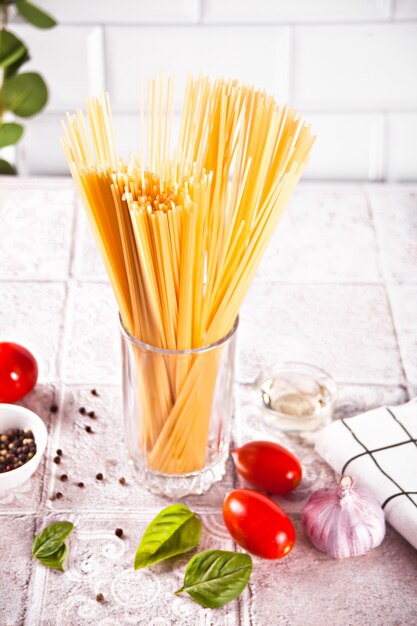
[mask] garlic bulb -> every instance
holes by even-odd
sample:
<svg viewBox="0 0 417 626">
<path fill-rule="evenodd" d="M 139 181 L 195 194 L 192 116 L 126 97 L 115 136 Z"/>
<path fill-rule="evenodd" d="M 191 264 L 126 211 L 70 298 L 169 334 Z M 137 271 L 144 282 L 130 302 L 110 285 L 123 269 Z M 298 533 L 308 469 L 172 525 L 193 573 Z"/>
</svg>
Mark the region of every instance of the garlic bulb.
<svg viewBox="0 0 417 626">
<path fill-rule="evenodd" d="M 361 555 L 380 544 L 385 536 L 385 520 L 383 510 L 373 496 L 364 490 L 354 487 L 354 480 L 349 476 L 342 476 L 337 487 L 320 489 L 314 492 L 310 497 L 303 511 L 302 518 L 302 523 L 307 534 L 315 547 L 327 553 L 334 558 L 338 558 Z"/>
</svg>

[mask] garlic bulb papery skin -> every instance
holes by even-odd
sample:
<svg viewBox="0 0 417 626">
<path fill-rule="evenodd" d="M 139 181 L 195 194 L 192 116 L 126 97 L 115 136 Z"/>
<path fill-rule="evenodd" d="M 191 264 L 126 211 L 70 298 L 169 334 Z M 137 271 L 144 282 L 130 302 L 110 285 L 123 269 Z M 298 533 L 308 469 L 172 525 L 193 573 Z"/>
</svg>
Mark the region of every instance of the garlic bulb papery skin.
<svg viewBox="0 0 417 626">
<path fill-rule="evenodd" d="M 315 547 L 335 558 L 341 558 L 361 555 L 378 546 L 383 540 L 385 533 L 385 520 L 382 508 L 372 495 L 364 490 L 354 487 L 354 480 L 349 476 L 342 476 L 339 483 L 336 487 L 319 489 L 312 494 L 303 510 L 302 523 L 307 534 Z"/>
</svg>

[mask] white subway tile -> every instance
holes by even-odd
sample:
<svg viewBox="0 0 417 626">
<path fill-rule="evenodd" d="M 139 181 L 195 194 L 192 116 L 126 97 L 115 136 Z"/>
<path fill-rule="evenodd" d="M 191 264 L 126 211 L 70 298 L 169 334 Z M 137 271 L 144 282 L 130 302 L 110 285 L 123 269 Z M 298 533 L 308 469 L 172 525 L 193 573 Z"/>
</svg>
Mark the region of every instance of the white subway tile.
<svg viewBox="0 0 417 626">
<path fill-rule="evenodd" d="M 24 346 L 36 356 L 39 368 L 39 378 L 38 383 L 49 383 L 60 378 L 60 355 L 62 351 L 62 336 L 66 294 L 65 282 L 42 282 L 34 280 L 26 281 L 0 282 L 0 341 L 9 341 L 18 343 Z M 30 238 L 26 245 L 30 247 Z"/>
<path fill-rule="evenodd" d="M 396 19 L 413 19 L 417 18 L 417 0 L 394 0 L 395 4 L 395 15 Z"/>
<path fill-rule="evenodd" d="M 141 152 L 140 125 L 140 117 L 138 113 L 135 114 L 114 114 L 113 120 L 117 150 L 119 155 L 128 160 L 129 154 L 135 154 Z M 171 141 L 171 150 L 176 143 L 179 134 L 180 120 L 180 116 L 175 115 L 173 119 Z M 145 119 L 145 134 L 146 132 L 146 117 Z"/>
<path fill-rule="evenodd" d="M 61 122 L 64 116 L 60 114 L 45 114 L 31 120 L 26 124 L 24 137 L 18 146 L 18 170 L 21 175 L 69 175 L 69 170 L 59 141 L 63 134 Z M 119 154 L 126 159 L 133 153 L 140 152 L 140 118 L 138 114 L 117 114 L 113 116 L 117 149 Z M 178 135 L 180 120 L 179 116 L 174 116 L 172 131 L 171 149 L 175 144 Z"/>
<path fill-rule="evenodd" d="M 387 161 L 388 177 L 391 180 L 396 181 L 417 180 L 417 112 L 412 113 L 393 113 L 388 116 L 388 157 Z"/>
<path fill-rule="evenodd" d="M 208 27 L 148 28 L 108 27 L 105 32 L 107 81 L 113 105 L 115 110 L 130 111 L 137 111 L 139 98 L 139 77 L 147 78 L 162 72 L 167 75 L 176 75 L 176 110 L 180 107 L 187 74 L 191 73 L 196 76 L 201 73 L 214 77 L 224 76 L 236 78 L 266 89 L 283 100 L 287 100 L 288 90 L 289 39 L 289 29 L 285 27 L 264 27 L 255 29 L 248 27 Z"/>
<path fill-rule="evenodd" d="M 37 4 L 49 12 L 62 23 L 68 22 L 83 23 L 115 23 L 119 24 L 146 23 L 162 23 L 167 22 L 171 23 L 194 22 L 199 18 L 199 0 L 120 0 L 116 2 L 112 0 L 37 0 Z"/>
<path fill-rule="evenodd" d="M 315 22 L 375 20 L 385 19 L 389 17 L 390 5 L 390 0 L 255 0 L 208 0 L 204 0 L 204 21 L 210 23 L 249 23 Z"/>
<path fill-rule="evenodd" d="M 63 26 L 50 30 L 41 30 L 25 25 L 15 25 L 12 30 L 27 44 L 32 59 L 22 67 L 21 71 L 38 71 L 45 79 L 49 88 L 49 101 L 47 107 L 47 111 L 65 111 L 82 105 L 86 96 L 91 94 L 99 87 L 97 79 L 101 68 L 97 62 L 101 44 L 99 27 L 79 27 Z"/>
<path fill-rule="evenodd" d="M 380 170 L 375 174 L 376 169 L 373 162 L 375 136 L 381 131 L 381 116 L 377 114 L 337 114 L 331 113 L 319 114 L 306 112 L 304 116 L 307 121 L 311 123 L 313 132 L 317 137 L 311 154 L 310 161 L 305 173 L 305 178 L 318 179 L 356 180 L 380 177 Z"/>
<path fill-rule="evenodd" d="M 358 109 L 390 107 L 413 107 L 417 105 L 416 61 L 417 57 L 417 24 L 390 24 L 331 26 L 301 26 L 295 28 L 295 75 L 294 79 L 295 99 L 298 106 L 325 109 L 336 107 Z"/>
<path fill-rule="evenodd" d="M 25 124 L 25 132 L 22 140 L 18 145 L 17 149 L 18 153 L 18 160 L 17 164 L 19 173 L 25 175 L 69 175 L 69 170 L 59 140 L 63 133 L 60 121 L 64 115 L 57 114 L 55 115 L 45 114 L 29 120 Z"/>
</svg>

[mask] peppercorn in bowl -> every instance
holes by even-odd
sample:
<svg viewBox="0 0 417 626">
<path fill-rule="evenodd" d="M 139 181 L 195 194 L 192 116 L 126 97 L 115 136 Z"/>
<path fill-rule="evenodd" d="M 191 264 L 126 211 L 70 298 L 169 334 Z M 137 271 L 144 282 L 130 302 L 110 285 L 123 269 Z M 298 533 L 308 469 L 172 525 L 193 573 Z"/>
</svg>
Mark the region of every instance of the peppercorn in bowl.
<svg viewBox="0 0 417 626">
<path fill-rule="evenodd" d="M 10 404 L 0 404 L 0 492 L 13 489 L 24 483 L 36 471 L 46 447 L 47 439 L 47 429 L 41 418 L 33 412 L 21 406 Z"/>
</svg>

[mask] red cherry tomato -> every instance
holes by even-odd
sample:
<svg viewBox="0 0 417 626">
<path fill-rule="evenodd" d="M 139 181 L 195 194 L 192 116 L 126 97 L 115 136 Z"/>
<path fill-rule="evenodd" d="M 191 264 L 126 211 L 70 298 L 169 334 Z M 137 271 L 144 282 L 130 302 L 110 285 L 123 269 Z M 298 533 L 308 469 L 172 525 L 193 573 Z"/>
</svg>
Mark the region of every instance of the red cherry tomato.
<svg viewBox="0 0 417 626">
<path fill-rule="evenodd" d="M 287 555 L 293 547 L 295 542 L 295 533 L 294 528 L 289 518 L 271 499 L 264 495 L 248 489 L 237 489 L 226 495 L 223 505 L 223 516 L 227 529 L 236 542 L 242 547 L 253 554 L 266 559 L 278 559 Z"/>
<path fill-rule="evenodd" d="M 300 463 L 292 453 L 282 446 L 276 443 L 267 441 L 253 441 L 231 452 L 237 472 L 252 485 L 257 488 L 272 494 L 285 495 L 294 489 L 300 484 L 302 477 L 302 469 Z"/>
<path fill-rule="evenodd" d="M 7 342 L 0 342 L 0 402 L 5 403 L 9 403 L 14 402 L 22 398 L 32 390 L 36 383 L 38 375 L 38 365 L 33 355 L 25 348 L 15 343 Z"/>
</svg>

